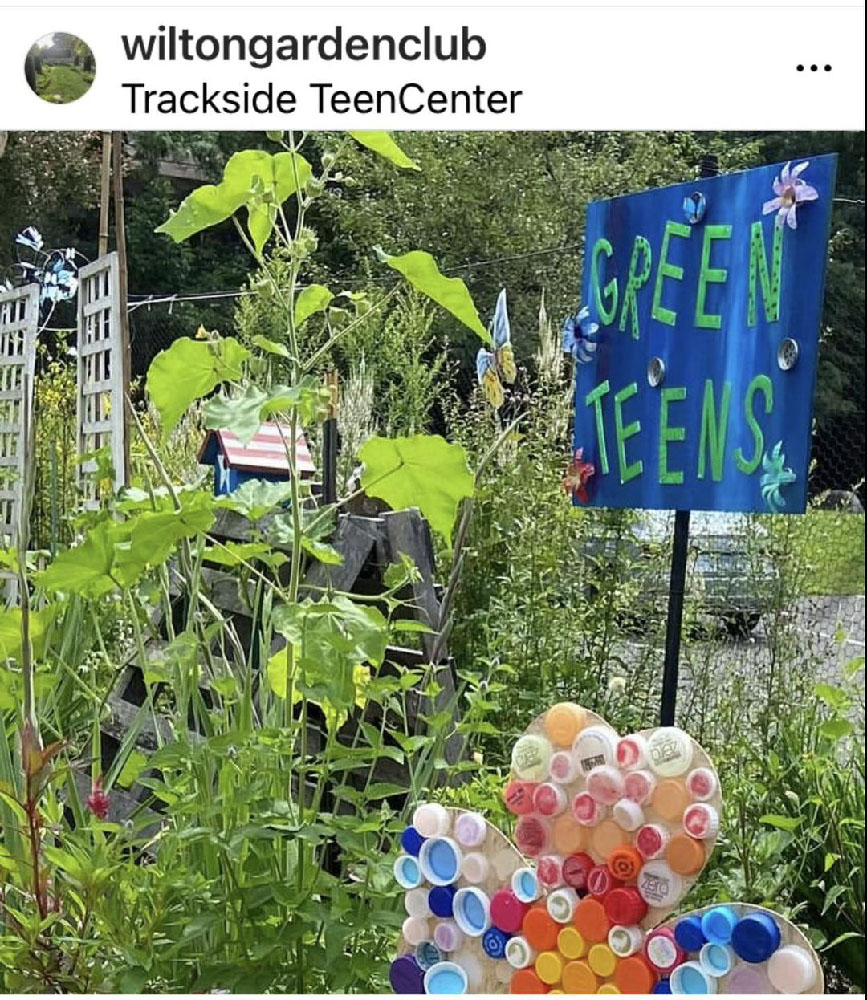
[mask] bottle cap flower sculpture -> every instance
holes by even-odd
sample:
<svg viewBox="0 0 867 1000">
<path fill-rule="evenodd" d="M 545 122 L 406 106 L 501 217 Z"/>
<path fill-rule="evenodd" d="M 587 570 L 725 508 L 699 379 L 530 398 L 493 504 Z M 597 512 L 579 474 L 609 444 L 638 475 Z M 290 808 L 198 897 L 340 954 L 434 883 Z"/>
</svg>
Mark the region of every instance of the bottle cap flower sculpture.
<svg viewBox="0 0 867 1000">
<path fill-rule="evenodd" d="M 395 862 L 395 878 L 404 890 L 406 912 L 398 955 L 390 970 L 391 987 L 398 993 L 822 993 L 824 988 L 821 966 L 808 940 L 787 920 L 759 906 L 730 902 L 672 917 L 703 870 L 715 844 L 722 807 L 719 779 L 707 753 L 687 734 L 676 727 L 661 727 L 621 736 L 597 714 L 571 703 L 560 703 L 534 720 L 513 746 L 511 772 L 504 789 L 504 803 L 515 818 L 514 845 L 480 815 L 429 803 L 419 806 L 401 840 L 403 852 Z"/>
</svg>

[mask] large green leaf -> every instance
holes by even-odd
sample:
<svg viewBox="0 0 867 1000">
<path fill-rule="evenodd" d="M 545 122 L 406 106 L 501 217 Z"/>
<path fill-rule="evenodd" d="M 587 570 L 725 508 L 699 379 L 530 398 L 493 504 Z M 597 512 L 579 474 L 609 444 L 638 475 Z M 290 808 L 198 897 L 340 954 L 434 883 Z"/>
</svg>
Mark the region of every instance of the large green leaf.
<svg viewBox="0 0 867 1000">
<path fill-rule="evenodd" d="M 448 442 L 438 435 L 416 435 L 391 439 L 376 437 L 369 439 L 361 449 L 359 456 L 364 465 L 362 487 L 368 495 L 382 499 L 395 510 L 417 506 L 433 528 L 450 543 L 454 520 L 461 500 L 474 494 L 474 479 L 468 466 L 466 452 L 460 444 Z"/>
<path fill-rule="evenodd" d="M 254 521 L 259 520 L 267 514 L 280 507 L 290 499 L 292 492 L 291 482 L 272 482 L 256 479 L 252 479 L 244 482 L 238 489 L 216 501 L 214 506 L 233 510 Z"/>
<path fill-rule="evenodd" d="M 21 624 L 22 613 L 19 607 L 9 609 L 0 609 L 0 661 L 10 659 L 20 662 L 22 647 Z M 35 659 L 40 659 L 43 655 L 46 636 L 51 624 L 56 620 L 59 613 L 57 605 L 50 605 L 38 611 L 31 610 L 29 618 L 29 629 L 32 653 Z"/>
<path fill-rule="evenodd" d="M 212 429 L 226 429 L 232 431 L 245 445 L 250 442 L 261 426 L 261 409 L 267 397 L 265 392 L 250 383 L 238 395 L 230 396 L 219 394 L 210 398 L 203 407 L 204 422 L 206 427 Z"/>
<path fill-rule="evenodd" d="M 487 343 L 491 343 L 491 337 L 481 320 L 470 293 L 461 279 L 445 277 L 439 270 L 435 260 L 429 253 L 422 251 L 412 251 L 400 256 L 392 256 L 378 249 L 381 259 L 389 266 L 401 274 L 419 291 L 430 298 L 449 312 Z"/>
<path fill-rule="evenodd" d="M 387 131 L 351 131 L 347 133 L 360 144 L 372 150 L 402 169 L 420 170 L 418 164 L 404 153 Z"/>
<path fill-rule="evenodd" d="M 233 337 L 210 341 L 181 338 L 156 356 L 149 369 L 146 384 L 149 395 L 160 416 L 163 440 L 169 435 L 192 402 L 209 394 L 221 382 L 241 379 L 242 365 L 250 356 L 250 352 Z"/>
<path fill-rule="evenodd" d="M 300 327 L 311 316 L 326 309 L 335 296 L 326 286 L 319 284 L 311 284 L 303 289 L 297 296 L 294 309 L 294 315 L 296 327 Z"/>
</svg>

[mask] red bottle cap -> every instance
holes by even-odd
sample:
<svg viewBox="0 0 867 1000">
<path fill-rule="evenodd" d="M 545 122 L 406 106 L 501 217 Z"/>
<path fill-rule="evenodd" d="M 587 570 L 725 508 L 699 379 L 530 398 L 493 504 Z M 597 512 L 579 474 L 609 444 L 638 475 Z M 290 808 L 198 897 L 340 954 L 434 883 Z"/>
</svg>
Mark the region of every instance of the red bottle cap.
<svg viewBox="0 0 867 1000">
<path fill-rule="evenodd" d="M 529 908 L 528 904 L 522 903 L 511 890 L 500 890 L 491 897 L 490 906 L 490 914 L 493 925 L 508 934 L 518 934 L 522 928 L 524 917 Z"/>
<path fill-rule="evenodd" d="M 580 893 L 585 893 L 587 889 L 587 881 L 589 873 L 596 866 L 590 854 L 582 852 L 568 856 L 565 860 L 563 867 L 563 876 L 566 884 Z"/>
<path fill-rule="evenodd" d="M 600 898 L 604 896 L 613 889 L 623 884 L 613 876 L 607 865 L 595 865 L 588 874 L 587 881 L 587 888 L 589 893 L 595 897 Z"/>
<path fill-rule="evenodd" d="M 528 857 L 536 857 L 546 848 L 548 841 L 548 831 L 546 825 L 536 817 L 525 815 L 520 818 L 515 828 L 515 841 L 519 850 Z"/>
<path fill-rule="evenodd" d="M 647 914 L 649 907 L 635 887 L 616 887 L 610 891 L 604 900 L 603 904 L 607 915 L 612 924 L 628 927 L 639 924 Z"/>
<path fill-rule="evenodd" d="M 515 815 L 521 816 L 530 813 L 533 809 L 533 796 L 537 785 L 530 782 L 515 780 L 508 783 L 504 791 L 504 798 L 507 809 Z"/>
</svg>

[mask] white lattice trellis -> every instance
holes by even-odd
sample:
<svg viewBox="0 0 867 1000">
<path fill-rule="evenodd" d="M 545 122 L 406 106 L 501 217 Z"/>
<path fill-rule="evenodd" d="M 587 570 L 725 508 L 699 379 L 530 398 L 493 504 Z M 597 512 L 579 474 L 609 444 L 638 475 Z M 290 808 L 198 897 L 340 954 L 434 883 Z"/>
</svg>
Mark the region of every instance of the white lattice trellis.
<svg viewBox="0 0 867 1000">
<path fill-rule="evenodd" d="M 81 456 L 99 451 L 107 450 L 114 470 L 114 489 L 123 485 L 125 461 L 124 381 L 123 377 L 118 255 L 112 252 L 79 270 L 78 335 L 77 347 L 78 359 L 77 391 L 78 395 L 78 451 Z M 81 463 L 80 485 L 86 507 L 97 507 L 101 484 L 97 477 L 98 461 L 92 457 Z"/>
</svg>

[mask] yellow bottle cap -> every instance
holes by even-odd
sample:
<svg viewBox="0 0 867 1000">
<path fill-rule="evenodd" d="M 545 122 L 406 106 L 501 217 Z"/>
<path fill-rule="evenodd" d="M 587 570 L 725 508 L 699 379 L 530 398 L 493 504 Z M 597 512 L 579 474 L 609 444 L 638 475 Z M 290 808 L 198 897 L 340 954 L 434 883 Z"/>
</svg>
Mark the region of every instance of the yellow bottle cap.
<svg viewBox="0 0 867 1000">
<path fill-rule="evenodd" d="M 557 946 L 561 954 L 568 960 L 575 960 L 584 957 L 587 951 L 587 944 L 578 930 L 575 927 L 569 926 L 562 929 L 558 936 Z"/>
<path fill-rule="evenodd" d="M 620 994 L 620 991 L 614 983 L 605 983 L 597 989 L 597 994 Z"/>
<path fill-rule="evenodd" d="M 561 957 L 557 952 L 547 951 L 539 954 L 536 959 L 535 966 L 536 973 L 541 981 L 549 985 L 553 985 L 560 982 L 562 974 L 563 964 Z"/>
<path fill-rule="evenodd" d="M 585 724 L 585 716 L 583 711 L 577 704 L 565 702 L 552 706 L 545 715 L 544 726 L 546 733 L 551 741 L 558 746 L 571 747 L 576 737 Z"/>
<path fill-rule="evenodd" d="M 590 949 L 588 955 L 588 963 L 593 972 L 602 978 L 607 978 L 613 974 L 617 965 L 617 958 L 611 950 L 606 944 L 595 944 Z"/>
</svg>

